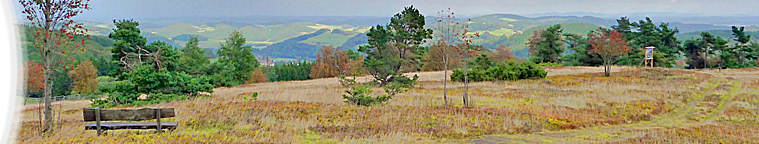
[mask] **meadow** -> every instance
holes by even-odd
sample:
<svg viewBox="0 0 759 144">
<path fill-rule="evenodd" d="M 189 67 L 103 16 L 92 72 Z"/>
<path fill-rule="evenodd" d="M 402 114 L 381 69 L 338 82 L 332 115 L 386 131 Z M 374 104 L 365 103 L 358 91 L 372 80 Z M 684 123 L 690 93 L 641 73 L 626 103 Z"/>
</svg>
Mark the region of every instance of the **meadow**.
<svg viewBox="0 0 759 144">
<path fill-rule="evenodd" d="M 756 143 L 759 139 L 759 93 L 759 69 L 691 70 L 656 68 L 614 67 L 610 77 L 604 77 L 602 67 L 546 67 L 549 76 L 543 79 L 470 83 L 473 108 L 462 108 L 462 83 L 449 83 L 448 97 L 451 105 L 445 106 L 443 96 L 442 71 L 412 73 L 420 76 L 420 81 L 414 89 L 395 97 L 385 104 L 368 107 L 345 104 L 341 96 L 345 88 L 341 87 L 336 78 L 249 84 L 230 88 L 216 88 L 211 96 L 141 107 L 174 107 L 178 117 L 161 120 L 179 122 L 177 130 L 156 134 L 154 130 L 125 130 L 109 131 L 103 136 L 97 136 L 95 132 L 83 130 L 82 109 L 90 106 L 88 101 L 62 101 L 54 103 L 53 107 L 59 112 L 61 124 L 51 136 L 42 136 L 39 132 L 38 104 L 26 104 L 22 112 L 17 139 L 18 143 Z M 253 100 L 252 94 L 258 92 L 258 98 Z M 358 79 L 366 81 L 368 76 Z"/>
</svg>

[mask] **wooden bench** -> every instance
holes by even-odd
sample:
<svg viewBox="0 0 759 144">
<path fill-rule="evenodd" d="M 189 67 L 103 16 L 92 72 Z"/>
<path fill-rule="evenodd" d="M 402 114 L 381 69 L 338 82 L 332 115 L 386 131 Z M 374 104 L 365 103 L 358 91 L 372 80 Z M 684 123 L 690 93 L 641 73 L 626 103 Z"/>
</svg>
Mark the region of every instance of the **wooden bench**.
<svg viewBox="0 0 759 144">
<path fill-rule="evenodd" d="M 156 129 L 159 133 L 163 129 L 167 129 L 174 130 L 177 126 L 177 122 L 161 122 L 161 118 L 175 117 L 174 108 L 158 108 L 127 109 L 108 110 L 97 108 L 83 108 L 83 118 L 85 122 L 95 121 L 95 123 L 89 123 L 84 126 L 85 130 L 97 130 L 98 135 L 107 130 L 128 129 Z M 152 120 L 153 118 L 157 122 L 132 122 L 128 123 L 106 122 L 102 121 L 135 121 Z"/>
</svg>

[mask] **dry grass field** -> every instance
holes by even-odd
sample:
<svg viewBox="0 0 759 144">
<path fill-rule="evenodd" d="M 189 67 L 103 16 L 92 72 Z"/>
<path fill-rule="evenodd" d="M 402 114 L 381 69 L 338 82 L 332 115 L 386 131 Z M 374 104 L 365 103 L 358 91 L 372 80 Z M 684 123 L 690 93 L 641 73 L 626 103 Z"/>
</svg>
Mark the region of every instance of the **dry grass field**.
<svg viewBox="0 0 759 144">
<path fill-rule="evenodd" d="M 449 84 L 450 106 L 444 106 L 442 80 L 443 72 L 417 72 L 421 79 L 416 88 L 392 99 L 387 104 L 368 107 L 350 105 L 342 102 L 343 89 L 335 78 L 253 84 L 229 88 L 216 88 L 213 96 L 147 106 L 174 107 L 177 111 L 177 117 L 161 120 L 179 122 L 177 130 L 158 134 L 153 130 L 127 130 L 109 131 L 105 136 L 97 136 L 94 131 L 84 131 L 81 108 L 89 107 L 88 101 L 67 101 L 55 103 L 55 108 L 61 110 L 63 124 L 51 136 L 39 135 L 38 104 L 25 105 L 17 139 L 18 143 L 755 143 L 759 142 L 759 69 L 715 70 L 697 71 L 659 68 L 647 69 L 628 67 L 615 67 L 611 77 L 603 77 L 603 67 L 551 67 L 546 69 L 549 73 L 548 78 L 513 81 L 484 82 L 472 83 L 470 91 L 474 108 L 462 108 L 462 83 Z M 244 99 L 253 92 L 259 92 L 258 100 Z"/>
</svg>

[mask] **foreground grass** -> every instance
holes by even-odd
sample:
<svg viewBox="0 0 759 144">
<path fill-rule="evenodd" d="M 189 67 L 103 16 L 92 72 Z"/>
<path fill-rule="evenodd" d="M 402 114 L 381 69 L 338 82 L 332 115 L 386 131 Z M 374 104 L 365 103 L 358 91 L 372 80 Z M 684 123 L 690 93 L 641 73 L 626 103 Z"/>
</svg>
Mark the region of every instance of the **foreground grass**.
<svg viewBox="0 0 759 144">
<path fill-rule="evenodd" d="M 23 143 L 381 143 L 448 143 L 489 142 L 481 139 L 491 138 L 495 140 L 517 142 L 506 138 L 510 136 L 541 135 L 528 140 L 563 140 L 585 134 L 585 130 L 602 129 L 602 134 L 580 139 L 574 142 L 666 143 L 691 142 L 712 143 L 712 139 L 728 143 L 752 142 L 759 138 L 750 136 L 759 129 L 757 117 L 759 75 L 756 69 L 698 72 L 681 70 L 621 68 L 610 77 L 603 77 L 598 68 L 570 67 L 556 67 L 548 70 L 550 75 L 545 79 L 473 83 L 471 93 L 475 108 L 461 108 L 461 86 L 457 83 L 449 85 L 450 106 L 443 106 L 441 72 L 420 73 L 421 81 L 419 87 L 391 100 L 388 104 L 370 107 L 355 106 L 342 103 L 340 97 L 342 89 L 335 79 L 321 79 L 305 81 L 268 83 L 217 89 L 214 97 L 165 103 L 156 106 L 177 108 L 177 117 L 164 120 L 179 122 L 179 128 L 173 131 L 159 134 L 149 130 L 129 130 L 109 131 L 107 135 L 97 137 L 94 131 L 84 131 L 81 115 L 82 102 L 69 104 L 61 103 L 63 124 L 52 136 L 42 137 L 37 131 L 39 124 L 34 108 L 26 108 L 17 141 Z M 260 92 L 259 101 L 246 100 L 242 97 L 252 92 Z M 639 124 L 648 124 L 643 128 L 625 129 Z"/>
</svg>

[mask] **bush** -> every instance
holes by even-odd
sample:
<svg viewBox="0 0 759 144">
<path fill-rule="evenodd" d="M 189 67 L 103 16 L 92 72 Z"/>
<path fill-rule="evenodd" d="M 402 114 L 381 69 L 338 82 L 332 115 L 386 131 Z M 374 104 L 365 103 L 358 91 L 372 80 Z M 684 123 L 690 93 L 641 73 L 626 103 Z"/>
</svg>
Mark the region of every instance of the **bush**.
<svg viewBox="0 0 759 144">
<path fill-rule="evenodd" d="M 211 92 L 214 87 L 210 83 L 209 78 L 201 76 L 196 78 L 183 72 L 160 70 L 153 70 L 152 68 L 144 66 L 140 66 L 132 72 L 126 74 L 126 78 L 130 81 L 141 86 L 136 88 L 136 93 L 155 93 L 178 94 L 186 94 L 195 95 L 199 92 Z"/>
<path fill-rule="evenodd" d="M 112 78 L 104 77 L 98 79 L 102 86 L 98 87 L 98 91 L 107 97 L 106 99 L 93 100 L 92 106 L 109 107 L 119 105 L 132 105 L 153 104 L 161 102 L 168 102 L 173 100 L 186 99 L 190 96 L 194 96 L 201 92 L 212 92 L 213 87 L 210 83 L 209 78 L 202 76 L 197 78 L 183 72 L 168 71 L 164 69 L 154 70 L 150 65 L 136 67 L 132 72 L 121 75 L 124 80 L 116 81 Z M 147 100 L 138 100 L 139 94 L 148 94 Z"/>
<path fill-rule="evenodd" d="M 543 68 L 531 62 L 515 62 L 511 61 L 504 63 L 499 63 L 486 67 L 486 65 L 478 65 L 468 70 L 467 80 L 472 81 L 482 81 L 505 80 L 514 80 L 534 78 L 544 78 L 547 74 Z M 454 81 L 464 81 L 464 69 L 457 69 L 452 72 L 451 79 Z"/>
<path fill-rule="evenodd" d="M 384 86 L 383 88 L 385 92 L 384 94 L 373 96 L 372 86 L 376 85 L 378 83 L 373 83 L 361 84 L 356 81 L 355 77 L 351 79 L 347 78 L 344 76 L 340 76 L 339 78 L 342 85 L 348 88 L 343 96 L 346 101 L 345 102 L 362 106 L 369 106 L 377 104 L 381 104 L 386 102 L 396 95 L 407 91 L 412 88 L 418 79 L 417 75 L 412 78 L 404 77 L 398 77 L 393 81 Z"/>
<path fill-rule="evenodd" d="M 373 93 L 369 85 L 363 84 L 359 84 L 350 87 L 343 96 L 343 97 L 346 101 L 346 102 L 358 105 L 365 106 L 371 106 L 371 105 L 383 103 L 387 101 L 392 98 L 390 95 L 386 94 L 380 95 L 375 97 L 369 96 Z"/>
<path fill-rule="evenodd" d="M 545 67 L 560 66 L 562 66 L 562 64 L 554 62 L 548 62 L 546 63 L 542 63 L 538 64 L 538 66 Z"/>
<path fill-rule="evenodd" d="M 127 104 L 134 103 L 137 99 L 139 97 L 139 93 L 134 92 L 136 85 L 129 81 L 123 80 L 125 81 L 116 81 L 108 82 L 108 84 L 97 88 L 107 98 L 103 99 L 97 99 L 93 100 L 92 107 L 110 107 L 123 104 Z"/>
</svg>

